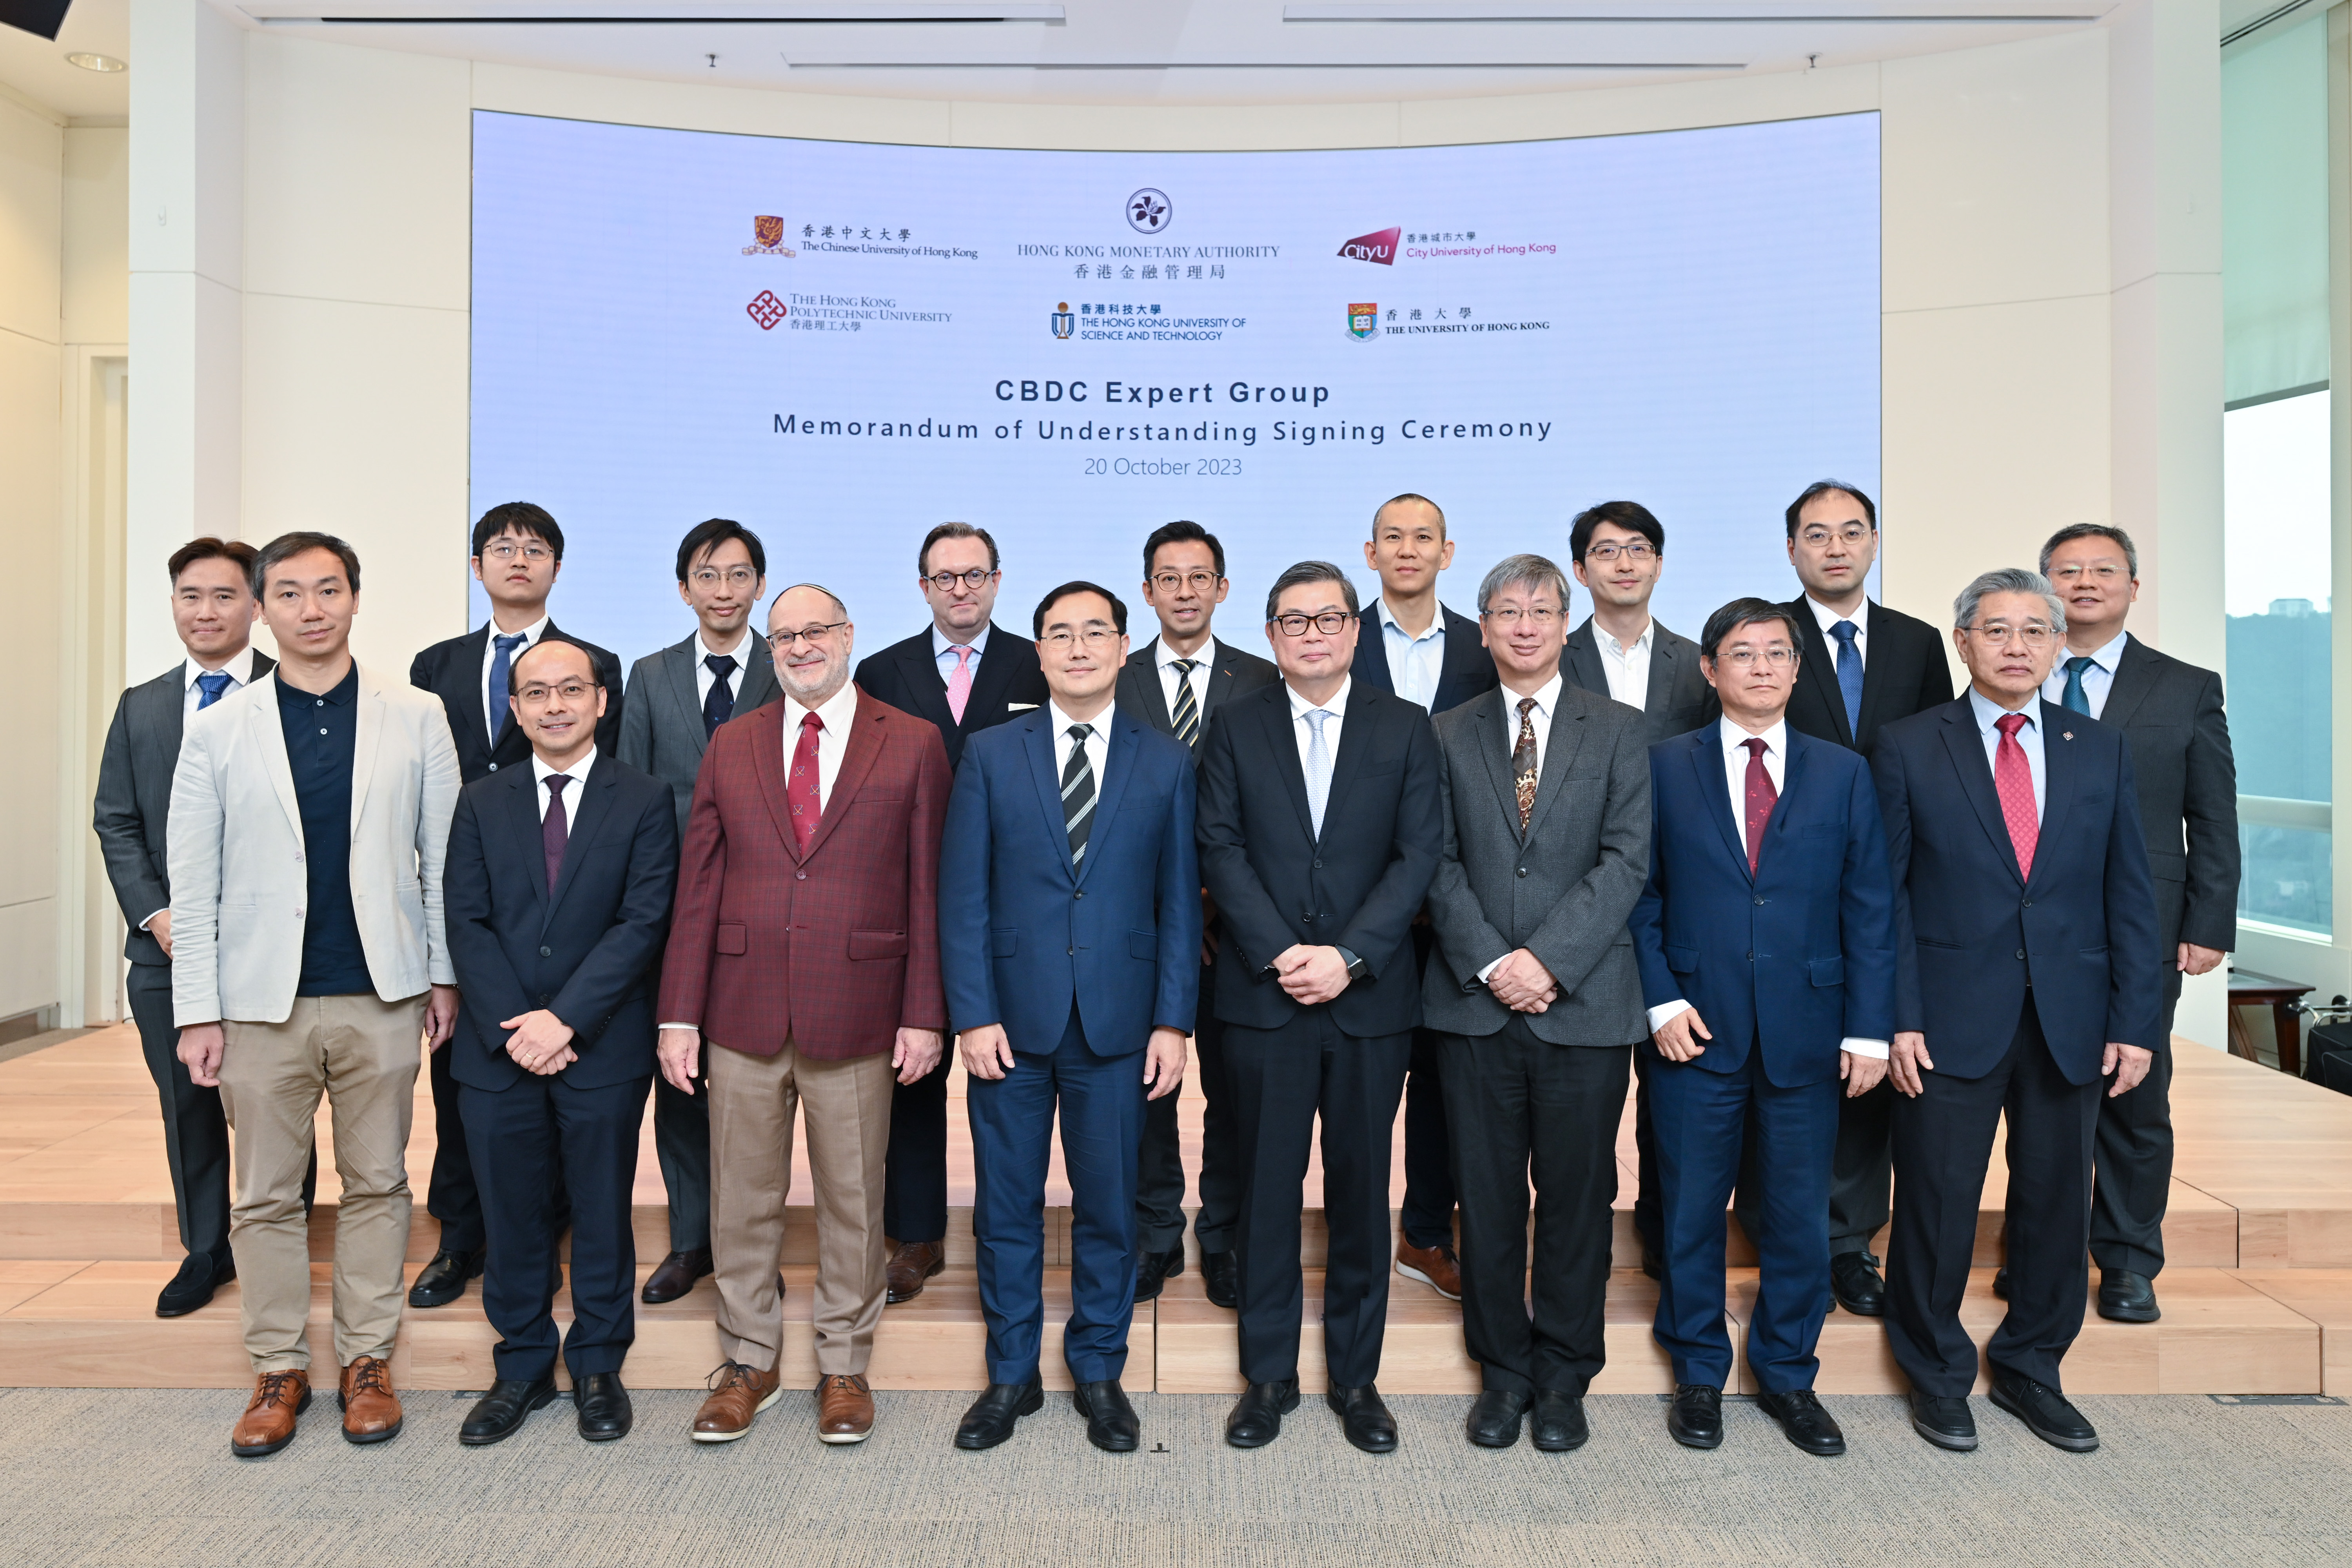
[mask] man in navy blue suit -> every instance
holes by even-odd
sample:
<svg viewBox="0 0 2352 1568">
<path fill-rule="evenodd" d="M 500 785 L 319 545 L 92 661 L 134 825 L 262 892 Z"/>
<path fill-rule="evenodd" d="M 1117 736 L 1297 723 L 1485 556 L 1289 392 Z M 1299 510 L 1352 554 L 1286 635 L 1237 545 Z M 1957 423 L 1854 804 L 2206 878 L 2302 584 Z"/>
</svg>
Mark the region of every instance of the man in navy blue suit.
<svg viewBox="0 0 2352 1568">
<path fill-rule="evenodd" d="M 1662 1288 L 1653 1331 L 1672 1359 L 1677 1388 L 1667 1416 L 1670 1434 L 1688 1447 L 1715 1448 L 1724 1438 L 1719 1401 L 1734 1360 L 1725 1324 L 1725 1205 L 1740 1173 L 1744 1126 L 1755 1145 L 1751 1178 L 1760 1205 L 1759 1294 L 1748 1331 L 1748 1358 L 1760 1387 L 1759 1403 L 1801 1450 L 1826 1457 L 1844 1453 L 1843 1435 L 1811 1390 L 1820 1365 L 1814 1349 L 1831 1299 L 1828 1201 L 1842 1080 L 1850 1098 L 1882 1081 L 1892 1028 L 1895 970 L 1892 888 L 1872 775 L 1858 752 L 1791 731 L 1785 718 L 1800 660 L 1799 629 L 1788 606 L 1744 597 L 1716 611 L 1702 636 L 1700 669 L 1722 702 L 1718 721 L 1650 748 L 1654 820 L 1649 880 L 1630 921 L 1651 1029 L 1650 1097 L 1661 1185 Z"/>
<path fill-rule="evenodd" d="M 679 858 L 669 786 L 600 751 L 595 729 L 609 702 L 605 682 L 588 649 L 549 635 L 512 660 L 510 709 L 531 743 L 530 763 L 486 774 L 461 793 L 452 823 L 445 883 L 452 961 L 467 1003 L 449 1049 L 488 1230 L 484 1308 L 502 1339 L 494 1352 L 497 1381 L 461 1425 L 460 1442 L 475 1447 L 500 1441 L 554 1397 L 558 1331 L 550 1309 L 560 1278 L 554 1203 L 570 1194 L 572 1326 L 562 1341 L 583 1438 L 614 1440 L 630 1429 L 631 1404 L 618 1374 L 634 1337 L 635 1252 L 630 1212 L 641 1125 L 656 1060 L 653 974 L 667 931 Z"/>
<path fill-rule="evenodd" d="M 1199 984 L 1202 912 L 1194 835 L 1195 775 L 1190 748 L 1114 707 L 1118 680 L 1128 656 L 1126 605 L 1105 588 L 1076 581 L 1051 591 L 1035 610 L 1033 629 L 1050 698 L 1044 709 L 968 737 L 949 806 L 940 866 L 940 928 L 943 980 L 966 1073 L 976 1182 L 973 1226 L 987 1342 L 987 1388 L 964 1416 L 954 1441 L 961 1449 L 991 1448 L 1011 1436 L 1016 1418 L 1040 1408 L 1044 1189 L 1057 1103 L 1072 1202 L 1071 1310 L 1063 1346 L 1090 1441 L 1108 1452 L 1138 1447 L 1139 1418 L 1120 1385 L 1137 1278 L 1136 1191 L 1146 1102 L 1181 1086 Z"/>
<path fill-rule="evenodd" d="M 2060 1363 L 2084 1319 L 2094 1134 L 2101 1097 L 2127 1094 L 2149 1070 L 2162 1002 L 2155 896 L 2129 751 L 2122 732 L 2040 698 L 2067 626 L 2062 603 L 2039 573 L 2008 568 L 1981 574 L 1956 599 L 1954 641 L 1972 679 L 1962 699 L 1883 727 L 1872 755 L 1896 892 L 1897 982 L 1889 1075 L 1899 1091 L 1894 1128 L 1895 1193 L 1887 1284 L 1890 1348 L 1910 1381 L 1912 1425 L 1931 1444 L 1965 1451 L 1978 1445 L 1968 1397 L 1978 1373 L 1978 1349 L 1958 1319 L 1973 1253 L 1978 1203 L 1997 1128 L 2006 1116 L 2008 1313 L 1986 1347 L 1993 1401 L 2053 1446 L 2077 1452 L 2097 1447 L 2097 1433 L 2060 1392 Z"/>
</svg>

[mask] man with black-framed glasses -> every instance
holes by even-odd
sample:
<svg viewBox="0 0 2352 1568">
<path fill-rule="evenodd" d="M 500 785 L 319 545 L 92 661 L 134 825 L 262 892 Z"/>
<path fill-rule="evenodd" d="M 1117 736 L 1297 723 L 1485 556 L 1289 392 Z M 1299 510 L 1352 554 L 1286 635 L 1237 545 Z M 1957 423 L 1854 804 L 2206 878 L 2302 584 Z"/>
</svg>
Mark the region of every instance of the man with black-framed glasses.
<svg viewBox="0 0 2352 1568">
<path fill-rule="evenodd" d="M 933 724 L 940 733 L 950 771 L 960 765 L 966 740 L 975 732 L 1039 709 L 1048 697 L 1034 643 L 993 626 L 991 616 L 1003 581 L 999 549 L 986 529 L 954 521 L 932 527 L 918 549 L 918 586 L 932 616 L 929 628 L 863 659 L 856 671 L 856 685 L 870 696 Z M 947 1221 L 947 1074 L 944 1068 L 895 1090 L 884 1224 L 893 1247 L 888 1268 L 888 1300 L 909 1300 L 944 1267 Z"/>
</svg>

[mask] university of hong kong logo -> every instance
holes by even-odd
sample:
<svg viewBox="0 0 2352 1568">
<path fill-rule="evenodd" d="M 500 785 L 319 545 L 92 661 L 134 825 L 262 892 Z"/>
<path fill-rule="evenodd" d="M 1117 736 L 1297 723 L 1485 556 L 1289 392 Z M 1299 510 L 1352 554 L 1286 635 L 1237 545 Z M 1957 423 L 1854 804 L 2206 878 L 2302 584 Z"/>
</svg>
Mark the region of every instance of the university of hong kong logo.
<svg viewBox="0 0 2352 1568">
<path fill-rule="evenodd" d="M 1393 265 L 1402 229 L 1400 226 L 1349 239 L 1342 244 L 1338 253 L 1339 257 L 1384 265 Z"/>
<path fill-rule="evenodd" d="M 1172 216 L 1172 205 L 1164 193 L 1153 188 L 1137 190 L 1127 199 L 1126 215 L 1130 226 L 1139 232 L 1148 235 L 1156 235 L 1165 230 Z"/>
<path fill-rule="evenodd" d="M 742 255 L 771 255 L 791 258 L 796 257 L 796 251 L 784 246 L 784 219 L 776 216 L 755 216 L 754 220 L 754 245 L 742 247 Z"/>
<path fill-rule="evenodd" d="M 772 291 L 763 289 L 746 308 L 748 313 L 765 331 L 787 317 L 788 308 Z"/>
<path fill-rule="evenodd" d="M 1378 307 L 1376 303 L 1351 303 L 1349 307 L 1349 329 L 1352 336 L 1360 340 L 1369 340 L 1378 333 Z"/>
<path fill-rule="evenodd" d="M 1051 317 L 1052 332 L 1056 340 L 1066 340 L 1072 337 L 1075 330 L 1076 319 L 1067 302 L 1060 302 Z"/>
</svg>

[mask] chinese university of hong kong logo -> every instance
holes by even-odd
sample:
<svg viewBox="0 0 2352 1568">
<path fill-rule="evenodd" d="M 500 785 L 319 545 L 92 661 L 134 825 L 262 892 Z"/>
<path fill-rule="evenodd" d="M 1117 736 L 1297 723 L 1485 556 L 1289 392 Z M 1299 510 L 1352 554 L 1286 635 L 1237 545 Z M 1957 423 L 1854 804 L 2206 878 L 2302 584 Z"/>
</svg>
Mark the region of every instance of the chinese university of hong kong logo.
<svg viewBox="0 0 2352 1568">
<path fill-rule="evenodd" d="M 754 244 L 742 248 L 742 255 L 771 255 L 791 258 L 796 257 L 796 252 L 783 245 L 785 221 L 778 216 L 756 216 L 754 219 Z"/>
<path fill-rule="evenodd" d="M 1343 243 L 1337 254 L 1341 257 L 1386 266 L 1393 264 L 1401 234 L 1400 226 L 1352 238 Z"/>
<path fill-rule="evenodd" d="M 747 307 L 747 312 L 765 331 L 771 329 L 788 315 L 787 306 L 772 291 L 763 289 Z"/>
<path fill-rule="evenodd" d="M 1133 193 L 1127 201 L 1126 215 L 1130 226 L 1139 232 L 1148 235 L 1156 235 L 1165 230 L 1172 216 L 1172 205 L 1164 193 L 1153 188 L 1144 188 Z"/>
<path fill-rule="evenodd" d="M 1067 302 L 1060 302 L 1051 318 L 1053 335 L 1056 340 L 1067 340 L 1073 336 L 1075 329 L 1075 317 Z"/>
<path fill-rule="evenodd" d="M 1348 309 L 1349 332 L 1359 340 L 1370 340 L 1378 332 L 1378 307 L 1376 303 L 1350 303 Z"/>
</svg>

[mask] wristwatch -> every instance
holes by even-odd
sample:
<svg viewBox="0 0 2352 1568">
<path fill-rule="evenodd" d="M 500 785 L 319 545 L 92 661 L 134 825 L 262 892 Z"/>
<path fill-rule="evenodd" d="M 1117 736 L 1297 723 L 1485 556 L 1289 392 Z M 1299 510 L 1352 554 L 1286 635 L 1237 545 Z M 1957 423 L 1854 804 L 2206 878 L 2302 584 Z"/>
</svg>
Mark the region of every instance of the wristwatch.
<svg viewBox="0 0 2352 1568">
<path fill-rule="evenodd" d="M 1368 973 L 1368 967 L 1363 960 L 1351 951 L 1344 947 L 1335 946 L 1335 950 L 1345 963 L 1347 974 L 1351 983 L 1364 978 Z"/>
</svg>

